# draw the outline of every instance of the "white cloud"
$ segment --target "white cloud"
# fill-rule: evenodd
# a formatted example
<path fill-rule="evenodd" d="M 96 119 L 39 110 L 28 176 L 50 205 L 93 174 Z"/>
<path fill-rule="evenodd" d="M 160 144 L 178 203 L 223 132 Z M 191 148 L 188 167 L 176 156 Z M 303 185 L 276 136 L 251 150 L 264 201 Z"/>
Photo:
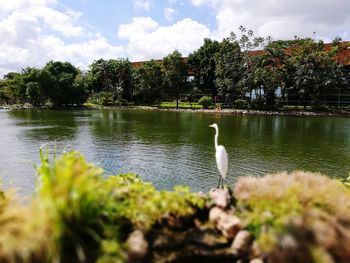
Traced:
<path fill-rule="evenodd" d="M 126 48 L 126 52 L 132 60 L 158 59 L 165 56 L 176 49 L 183 53 L 183 55 L 187 55 L 202 44 L 204 38 L 210 37 L 210 29 L 207 27 L 189 18 L 184 19 L 170 26 L 161 26 L 151 18 L 147 17 L 137 17 L 130 23 L 121 25 L 119 28 L 118 34 L 120 38 L 128 40 L 128 44 Z"/>
<path fill-rule="evenodd" d="M 132 22 L 128 24 L 122 24 L 119 26 L 118 35 L 121 38 L 128 39 L 132 38 L 136 38 L 140 35 L 142 35 L 150 33 L 157 29 L 159 26 L 159 24 L 151 18 L 149 17 L 136 17 L 134 18 L 133 18 Z"/>
<path fill-rule="evenodd" d="M 165 19 L 169 21 L 170 22 L 174 20 L 174 17 L 177 13 L 175 9 L 171 8 L 167 7 L 169 8 L 165 8 L 164 11 L 164 15 Z"/>
<path fill-rule="evenodd" d="M 150 0 L 133 0 L 133 5 L 135 9 L 142 9 L 148 11 L 150 10 L 152 3 L 152 1 Z"/>
<path fill-rule="evenodd" d="M 32 7 L 39 7 L 53 5 L 57 3 L 57 1 L 55 0 L 35 0 L 37 1 L 29 0 L 17 0 L 15 1 L 0 1 L 0 16 L 3 16 L 10 13 L 14 11 L 23 10 L 25 10 Z"/>
<path fill-rule="evenodd" d="M 211 7 L 216 12 L 217 28 L 215 34 L 217 38 L 227 37 L 231 31 L 237 31 L 239 26 L 242 25 L 253 30 L 259 35 L 265 36 L 270 35 L 276 39 L 283 39 L 292 38 L 296 35 L 301 37 L 306 36 L 312 37 L 315 31 L 318 38 L 327 39 L 332 39 L 337 35 L 344 36 L 348 36 L 350 31 L 349 27 L 350 23 L 350 1 L 346 0 L 336 0 L 332 1 L 322 0 L 311 0 L 307 1 L 301 0 L 269 0 L 265 1 L 247 0 L 188 0 L 195 6 L 201 6 L 206 5 Z"/>
<path fill-rule="evenodd" d="M 94 60 L 101 58 L 115 58 L 123 56 L 123 47 L 111 45 L 104 36 L 88 31 L 78 24 L 81 13 L 72 10 L 58 11 L 55 7 L 57 1 L 49 0 L 19 0 L 17 1 L 11 1 L 4 5 L 5 0 L 0 2 L 0 78 L 10 71 L 16 71 L 28 66 L 42 67 L 50 60 L 57 60 L 68 61 L 79 67 L 84 68 Z"/>

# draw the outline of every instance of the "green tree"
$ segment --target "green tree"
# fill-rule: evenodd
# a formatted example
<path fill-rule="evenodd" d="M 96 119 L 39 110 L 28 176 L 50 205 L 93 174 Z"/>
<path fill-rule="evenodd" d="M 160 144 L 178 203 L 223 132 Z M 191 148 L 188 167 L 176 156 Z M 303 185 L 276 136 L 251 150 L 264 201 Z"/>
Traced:
<path fill-rule="evenodd" d="M 76 77 L 80 71 L 69 62 L 49 61 L 43 69 L 41 76 L 41 81 L 45 94 L 49 97 L 53 104 L 57 105 L 78 104 L 82 103 L 82 98 L 85 91 L 75 84 Z"/>
<path fill-rule="evenodd" d="M 170 95 L 176 99 L 176 106 L 178 109 L 178 103 L 180 96 L 180 92 L 185 92 L 188 87 L 187 76 L 187 64 L 183 61 L 181 53 L 176 50 L 164 58 L 163 57 L 164 75 L 164 84 L 168 91 Z"/>
<path fill-rule="evenodd" d="M 26 90 L 25 94 L 28 102 L 32 103 L 34 105 L 42 104 L 43 103 L 47 100 L 47 96 L 45 96 L 45 93 L 43 87 L 43 83 L 40 82 L 40 78 L 41 70 L 36 68 L 26 67 L 28 68 L 23 69 L 22 72 L 22 76 L 25 84 Z"/>
<path fill-rule="evenodd" d="M 152 60 L 146 62 L 142 64 L 140 68 L 136 70 L 135 75 L 135 82 L 134 95 L 136 100 L 151 103 L 155 101 L 160 98 L 161 94 L 161 90 L 163 83 L 163 77 L 162 66 L 157 61 Z"/>
<path fill-rule="evenodd" d="M 101 58 L 101 59 L 93 61 L 93 62 L 89 67 L 89 71 L 92 77 L 91 79 L 92 81 L 92 92 L 95 92 L 106 91 L 110 89 L 112 75 L 111 74 L 109 65 L 108 61 Z"/>
<path fill-rule="evenodd" d="M 215 83 L 215 70 L 216 66 L 215 59 L 216 54 L 219 52 L 220 46 L 220 42 L 206 38 L 203 45 L 198 49 L 194 52 L 189 55 L 188 64 L 189 70 L 193 75 L 194 78 L 192 82 L 194 87 L 199 88 L 203 92 L 211 91 L 210 92 L 213 97 L 217 95 L 217 89 Z"/>
<path fill-rule="evenodd" d="M 21 73 L 15 72 L 10 72 L 4 76 L 5 82 L 3 85 L 4 86 L 4 90 L 6 90 L 7 96 L 17 103 L 25 103 L 26 101 L 26 88 L 23 76 Z"/>
<path fill-rule="evenodd" d="M 242 63 L 242 58 L 239 44 L 235 38 L 226 38 L 220 43 L 220 47 L 219 52 L 215 55 L 216 66 L 215 70 L 216 84 L 218 90 L 218 94 L 227 98 L 232 98 L 237 95 L 237 83 L 241 80 L 243 72 Z"/>
<path fill-rule="evenodd" d="M 1 103 L 6 102 L 4 103 L 9 104 L 12 99 L 13 99 L 13 94 L 9 88 L 6 80 L 0 80 L 0 99 Z"/>
<path fill-rule="evenodd" d="M 92 85 L 92 91 L 95 92 L 105 91 L 106 92 L 111 92 L 114 100 L 123 98 L 132 101 L 133 85 L 133 70 L 130 61 L 126 59 L 117 59 L 119 60 L 112 59 L 108 60 L 100 59 L 95 61 L 89 66 L 90 70 Z"/>
<path fill-rule="evenodd" d="M 237 40 L 239 44 L 241 52 L 241 66 L 242 74 L 240 79 L 237 85 L 237 89 L 241 99 L 249 92 L 250 94 L 250 100 L 252 97 L 252 91 L 254 87 L 254 71 L 260 65 L 256 65 L 257 60 L 253 58 L 255 57 L 252 52 L 256 50 L 260 50 L 264 48 L 266 44 L 271 42 L 271 37 L 259 37 L 255 36 L 253 30 L 248 30 L 244 27 L 240 25 L 239 29 L 241 37 Z M 231 38 L 236 40 L 236 35 L 233 33 L 231 33 Z"/>
<path fill-rule="evenodd" d="M 298 94 L 300 99 L 303 103 L 305 108 L 307 101 L 311 101 L 312 104 L 317 105 L 320 103 L 321 98 L 321 94 L 326 92 L 328 93 L 337 88 L 340 83 L 338 82 L 343 78 L 341 67 L 334 59 L 335 52 L 328 52 L 324 50 L 324 44 L 321 40 L 317 42 L 308 38 L 300 45 L 292 47 L 290 56 L 285 62 L 288 66 L 292 86 L 289 91 Z"/>
<path fill-rule="evenodd" d="M 120 59 L 116 60 L 112 59 L 108 61 L 108 68 L 111 75 L 110 90 L 114 95 L 114 100 L 119 99 L 126 99 L 132 101 L 133 88 L 134 84 L 133 79 L 133 69 L 129 60 L 127 59 Z"/>

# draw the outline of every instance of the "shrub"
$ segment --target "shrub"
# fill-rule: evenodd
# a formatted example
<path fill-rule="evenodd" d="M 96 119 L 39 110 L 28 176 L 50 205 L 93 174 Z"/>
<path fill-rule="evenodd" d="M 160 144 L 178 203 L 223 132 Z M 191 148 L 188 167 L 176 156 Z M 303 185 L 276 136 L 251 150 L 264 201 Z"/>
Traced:
<path fill-rule="evenodd" d="M 117 100 L 113 103 L 117 106 L 124 106 L 129 105 L 128 101 L 125 99 L 119 99 Z"/>
<path fill-rule="evenodd" d="M 37 191 L 38 202 L 45 210 L 40 214 L 48 216 L 48 220 L 40 224 L 51 226 L 48 236 L 49 241 L 39 244 L 50 244 L 50 250 L 44 249 L 51 252 L 50 258 L 59 259 L 58 262 L 82 262 L 99 260 L 99 262 L 126 262 L 126 247 L 125 238 L 134 227 L 147 231 L 157 222 L 164 217 L 173 216 L 178 218 L 191 216 L 204 206 L 204 199 L 195 194 L 191 193 L 188 187 L 177 187 L 172 191 L 157 191 L 151 183 L 145 183 L 135 175 L 127 174 L 105 177 L 101 168 L 87 162 L 79 152 L 69 152 L 54 160 L 49 160 L 48 155 L 41 152 L 41 164 L 38 169 L 40 180 Z M 36 222 L 34 216 L 32 222 Z"/>
<path fill-rule="evenodd" d="M 209 96 L 204 96 L 200 98 L 198 102 L 202 107 L 203 109 L 207 109 L 213 105 L 213 101 L 211 97 Z"/>
<path fill-rule="evenodd" d="M 113 105 L 113 95 L 111 92 L 107 92 L 103 91 L 102 92 L 96 93 L 91 96 L 89 100 L 90 103 L 93 103 L 99 105 L 105 106 L 109 105 Z"/>
<path fill-rule="evenodd" d="M 247 109 L 249 105 L 249 104 L 246 100 L 242 99 L 238 99 L 234 101 L 234 107 L 238 109 Z"/>
<path fill-rule="evenodd" d="M 265 101 L 263 97 L 257 97 L 256 99 L 251 102 L 251 108 L 254 109 L 263 109 L 265 105 Z"/>
<path fill-rule="evenodd" d="M 350 191 L 339 182 L 328 177 L 317 174 L 302 172 L 294 172 L 290 174 L 285 173 L 273 175 L 267 175 L 262 178 L 254 178 L 250 177 L 240 178 L 235 186 L 234 195 L 237 200 L 237 211 L 239 211 L 240 217 L 245 219 L 246 227 L 256 238 L 262 249 L 266 251 L 271 251 L 271 249 L 278 249 L 278 243 L 283 237 L 288 236 L 296 240 L 296 244 L 303 244 L 313 248 L 317 245 L 323 246 L 323 237 L 325 229 L 331 232 L 339 228 L 346 228 L 349 224 L 350 204 Z M 336 247 L 343 243 L 350 244 L 349 233 L 339 233 L 338 241 L 336 237 L 332 246 Z M 317 244 L 312 240 L 303 240 L 305 231 L 315 236 Z M 282 260 L 278 262 L 286 262 Z"/>

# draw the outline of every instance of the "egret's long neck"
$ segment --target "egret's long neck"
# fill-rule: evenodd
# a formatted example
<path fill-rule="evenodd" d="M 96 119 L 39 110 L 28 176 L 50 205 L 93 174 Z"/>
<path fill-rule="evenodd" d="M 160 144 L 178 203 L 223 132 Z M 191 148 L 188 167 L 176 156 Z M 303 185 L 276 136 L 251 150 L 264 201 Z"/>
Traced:
<path fill-rule="evenodd" d="M 218 146 L 218 139 L 219 133 L 218 128 L 215 127 L 215 129 L 216 131 L 214 140 L 215 144 L 215 148 L 219 147 Z"/>

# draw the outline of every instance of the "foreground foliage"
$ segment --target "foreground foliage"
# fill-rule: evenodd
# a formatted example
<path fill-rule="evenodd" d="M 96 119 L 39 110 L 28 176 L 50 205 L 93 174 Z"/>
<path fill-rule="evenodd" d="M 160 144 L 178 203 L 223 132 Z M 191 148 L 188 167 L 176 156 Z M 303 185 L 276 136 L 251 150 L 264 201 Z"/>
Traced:
<path fill-rule="evenodd" d="M 146 231 L 159 220 L 168 216 L 180 217 L 192 215 L 198 209 L 204 205 L 204 201 L 196 195 L 189 192 L 188 187 L 177 187 L 173 192 L 157 191 L 153 185 L 142 182 L 136 175 L 128 174 L 104 178 L 102 169 L 86 162 L 83 156 L 77 152 L 71 152 L 51 161 L 46 154 L 41 153 L 42 163 L 38 169 L 39 181 L 37 192 L 28 206 L 23 207 L 14 203 L 9 207 L 11 197 L 6 194 L 0 201 L 1 209 L 1 216 L 0 261 L 19 261 L 26 262 L 35 261 L 44 262 L 53 260 L 61 262 L 89 262 L 111 260 L 115 262 L 122 262 L 126 260 L 125 240 L 128 234 L 134 227 Z"/>
<path fill-rule="evenodd" d="M 291 174 L 268 175 L 262 178 L 241 178 L 235 188 L 234 194 L 237 199 L 237 205 L 240 215 L 245 221 L 246 226 L 256 238 L 262 250 L 269 253 L 270 262 L 348 262 L 350 257 L 350 192 L 347 187 L 337 181 L 321 175 L 302 172 L 295 172 Z"/>
<path fill-rule="evenodd" d="M 106 177 L 101 168 L 87 162 L 79 152 L 67 153 L 58 158 L 49 159 L 47 153 L 41 152 L 41 164 L 38 168 L 38 185 L 35 193 L 30 200 L 18 200 L 12 191 L 0 192 L 0 262 L 132 262 L 128 253 L 130 246 L 129 239 L 132 234 L 143 235 L 150 245 L 147 252 L 152 262 L 176 262 L 176 256 L 188 259 L 198 256 L 203 260 L 212 260 L 207 255 L 227 260 L 227 255 L 234 260 L 237 256 L 230 245 L 237 232 L 236 226 L 252 235 L 260 251 L 254 253 L 254 258 L 260 258 L 268 262 L 350 262 L 350 189 L 336 180 L 317 174 L 298 172 L 287 174 L 267 175 L 261 178 L 244 177 L 238 180 L 233 192 L 224 189 L 229 196 L 223 208 L 209 197 L 191 193 L 187 187 L 180 186 L 171 191 L 157 191 L 152 184 L 143 182 L 136 175 L 128 174 Z M 243 256 L 243 262 L 249 262 L 252 253 L 249 248 Z M 213 223 L 214 209 L 221 219 L 216 218 Z M 200 253 L 189 249 L 186 244 L 191 244 L 191 249 L 200 249 Z"/>

